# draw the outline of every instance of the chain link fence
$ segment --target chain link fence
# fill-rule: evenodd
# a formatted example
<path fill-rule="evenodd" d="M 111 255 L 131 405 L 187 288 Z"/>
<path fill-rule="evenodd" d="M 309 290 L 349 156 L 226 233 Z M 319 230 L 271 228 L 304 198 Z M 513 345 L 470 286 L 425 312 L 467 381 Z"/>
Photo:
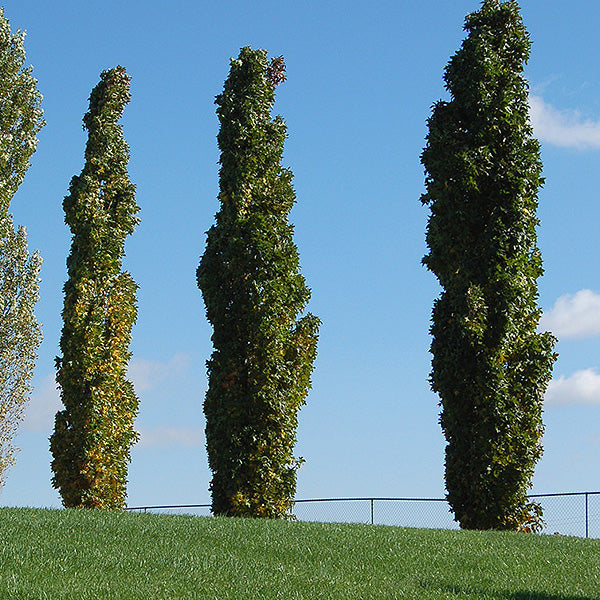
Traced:
<path fill-rule="evenodd" d="M 358 523 L 407 527 L 445 529 L 459 529 L 446 500 L 438 498 L 362 498 L 328 498 L 296 500 L 292 512 L 293 516 L 300 521 Z M 543 508 L 546 526 L 542 533 L 592 538 L 600 538 L 600 492 L 529 495 L 530 499 L 539 503 Z M 128 510 L 159 513 L 191 514 L 199 516 L 210 516 L 210 504 L 189 504 L 185 505 L 140 506 L 127 508 Z"/>

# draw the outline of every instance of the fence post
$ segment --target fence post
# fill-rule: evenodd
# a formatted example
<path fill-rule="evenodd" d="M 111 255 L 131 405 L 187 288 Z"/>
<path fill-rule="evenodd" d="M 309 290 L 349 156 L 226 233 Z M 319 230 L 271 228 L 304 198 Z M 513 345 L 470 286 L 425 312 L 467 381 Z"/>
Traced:
<path fill-rule="evenodd" d="M 371 525 L 375 524 L 374 523 L 374 499 L 372 498 L 370 499 L 371 517 Z"/>
<path fill-rule="evenodd" d="M 588 499 L 589 495 L 586 491 L 585 496 L 585 529 L 586 534 L 585 536 L 587 540 L 589 536 L 589 504 Z"/>

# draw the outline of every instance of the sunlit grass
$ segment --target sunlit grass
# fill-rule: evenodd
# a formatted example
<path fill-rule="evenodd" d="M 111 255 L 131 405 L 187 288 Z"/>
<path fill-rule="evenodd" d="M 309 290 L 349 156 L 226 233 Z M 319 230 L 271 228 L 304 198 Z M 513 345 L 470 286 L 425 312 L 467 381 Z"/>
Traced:
<path fill-rule="evenodd" d="M 600 600 L 600 541 L 555 536 L 411 529 L 365 525 L 300 523 L 89 511 L 0 509 L 0 597 L 23 600 L 60 599 L 237 599 L 305 599 L 485 599 Z"/>

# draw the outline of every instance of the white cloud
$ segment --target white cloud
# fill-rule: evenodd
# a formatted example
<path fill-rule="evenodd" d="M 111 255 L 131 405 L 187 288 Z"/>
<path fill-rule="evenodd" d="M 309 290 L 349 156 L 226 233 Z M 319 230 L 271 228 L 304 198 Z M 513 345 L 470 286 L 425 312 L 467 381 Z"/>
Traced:
<path fill-rule="evenodd" d="M 52 374 L 43 379 L 40 385 L 34 387 L 30 401 L 25 410 L 25 416 L 22 425 L 22 429 L 26 431 L 49 432 L 53 429 L 54 423 L 54 418 L 57 411 L 62 409 L 59 390 L 55 381 L 55 376 Z"/>
<path fill-rule="evenodd" d="M 135 358 L 129 363 L 128 370 L 128 376 L 132 380 L 136 393 L 152 390 L 158 385 L 169 378 L 180 375 L 186 371 L 189 365 L 189 356 L 179 353 L 174 356 L 169 362 L 164 362 Z"/>
<path fill-rule="evenodd" d="M 178 446 L 191 447 L 204 445 L 205 438 L 203 429 L 186 427 L 156 427 L 154 428 L 138 428 L 140 435 L 140 439 L 136 447 L 145 448 L 160 446 Z"/>
<path fill-rule="evenodd" d="M 51 374 L 44 378 L 39 385 L 34 387 L 30 401 L 25 410 L 25 415 L 21 428 L 26 431 L 49 432 L 54 428 L 54 419 L 56 412 L 63 409 L 60 397 L 60 392 L 55 381 L 55 375 Z M 182 374 L 188 368 L 189 356 L 182 354 L 177 354 L 168 362 L 164 362 L 141 359 L 133 359 L 128 366 L 128 376 L 132 381 L 137 394 L 154 389 L 160 383 L 174 376 Z M 181 435 L 181 440 L 188 445 L 193 438 L 190 432 Z M 162 434 L 163 438 L 169 435 L 175 438 L 175 433 L 169 434 L 166 429 Z"/>
<path fill-rule="evenodd" d="M 539 96 L 530 94 L 529 99 L 531 120 L 535 135 L 541 140 L 556 146 L 583 149 L 600 148 L 600 120 L 585 119 L 578 110 L 559 110 L 546 102 Z"/>
<path fill-rule="evenodd" d="M 540 321 L 540 330 L 550 331 L 560 338 L 582 338 L 600 335 L 600 294 L 584 288 L 573 295 L 569 294 L 561 296 L 556 302 L 553 308 L 544 313 Z"/>
<path fill-rule="evenodd" d="M 577 371 L 569 377 L 562 375 L 557 379 L 553 379 L 548 386 L 545 396 L 546 403 L 553 405 L 580 404 L 589 404 L 600 405 L 600 376 L 594 368 Z"/>

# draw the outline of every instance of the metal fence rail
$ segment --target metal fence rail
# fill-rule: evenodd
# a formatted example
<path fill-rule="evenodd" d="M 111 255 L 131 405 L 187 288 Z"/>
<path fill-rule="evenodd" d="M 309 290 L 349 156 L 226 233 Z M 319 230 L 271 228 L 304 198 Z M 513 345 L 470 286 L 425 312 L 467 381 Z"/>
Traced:
<path fill-rule="evenodd" d="M 292 512 L 293 516 L 302 521 L 363 523 L 367 524 L 425 528 L 458 529 L 446 500 L 442 498 L 355 497 L 353 498 L 320 498 L 296 500 Z M 536 494 L 528 496 L 542 505 L 546 526 L 542 533 L 566 535 L 589 538 L 600 538 L 600 492 L 574 492 L 570 493 Z M 191 514 L 202 516 L 210 516 L 210 504 L 136 506 L 127 508 L 133 511 Z"/>

